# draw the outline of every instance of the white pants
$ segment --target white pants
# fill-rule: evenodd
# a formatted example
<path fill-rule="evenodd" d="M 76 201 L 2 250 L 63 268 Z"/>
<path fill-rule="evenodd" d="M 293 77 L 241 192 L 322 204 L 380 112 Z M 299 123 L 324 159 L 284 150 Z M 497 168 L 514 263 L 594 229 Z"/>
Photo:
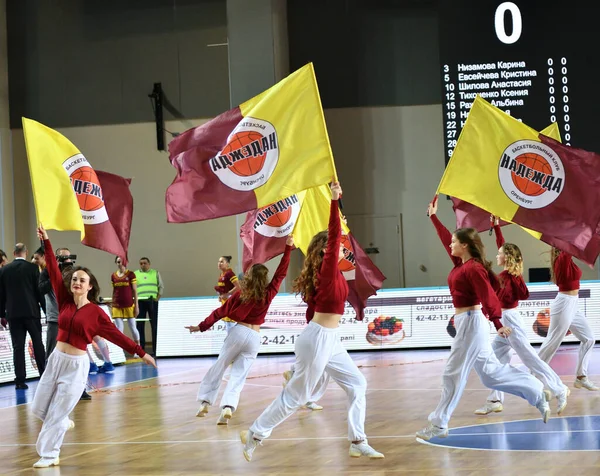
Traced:
<path fill-rule="evenodd" d="M 215 401 L 226 369 L 232 364 L 229 380 L 221 400 L 221 407 L 230 406 L 235 411 L 239 403 L 240 395 L 251 367 L 255 360 L 260 347 L 260 333 L 242 325 L 235 325 L 230 330 L 224 342 L 217 360 L 203 378 L 198 392 L 197 401 L 205 401 L 212 405 Z"/>
<path fill-rule="evenodd" d="M 551 305 L 550 310 L 550 323 L 548 334 L 541 347 L 539 353 L 539 357 L 549 364 L 558 349 L 569 329 L 575 337 L 581 341 L 576 376 L 588 376 L 588 366 L 595 340 L 592 330 L 584 314 L 579 309 L 579 301 L 578 296 L 574 296 L 558 293 Z"/>
<path fill-rule="evenodd" d="M 517 355 L 522 361 L 525 366 L 530 369 L 535 376 L 556 396 L 563 393 L 566 389 L 566 387 L 555 372 L 551 369 L 549 365 L 541 359 L 530 344 L 519 312 L 515 309 L 502 311 L 502 322 L 504 326 L 512 328 L 512 332 L 507 339 L 498 335 L 492 342 L 492 347 L 496 356 L 501 364 L 506 364 L 510 363 L 511 357 L 511 350 L 514 349 Z M 504 393 L 497 390 L 493 390 L 488 397 L 488 401 L 504 401 Z"/>
<path fill-rule="evenodd" d="M 481 381 L 486 387 L 506 392 L 526 399 L 531 405 L 535 405 L 544 397 L 542 383 L 530 374 L 506 364 L 502 365 L 495 356 L 490 343 L 490 328 L 487 320 L 481 311 L 470 311 L 455 316 L 456 334 L 444 372 L 442 381 L 443 387 L 441 398 L 437 408 L 429 416 L 429 420 L 432 424 L 441 428 L 447 428 L 450 418 L 458 403 L 466 385 L 471 369 L 475 369 Z"/>
<path fill-rule="evenodd" d="M 329 375 L 325 371 L 323 375 L 319 380 L 316 386 L 313 394 L 307 402 L 307 403 L 316 402 L 320 400 L 326 392 L 330 379 Z M 292 373 L 295 373 L 295 363 L 291 367 Z"/>
<path fill-rule="evenodd" d="M 230 333 L 231 329 L 237 325 L 237 322 L 233 321 L 220 321 L 224 324 L 227 334 L 229 334 Z"/>
<path fill-rule="evenodd" d="M 312 398 L 327 377 L 325 371 L 346 392 L 348 399 L 348 440 L 353 441 L 361 441 L 365 439 L 364 426 L 366 411 L 366 380 L 341 343 L 338 329 L 325 328 L 311 321 L 298 338 L 295 345 L 296 362 L 294 374 L 279 396 L 270 404 L 252 425 L 250 429 L 258 439 L 268 438 L 274 428 L 290 416 Z"/>
<path fill-rule="evenodd" d="M 43 421 L 42 427 L 36 443 L 37 452 L 41 457 L 54 458 L 58 457 L 64 436 L 69 426 L 69 416 L 79 401 L 86 385 L 89 368 L 89 360 L 87 355 L 69 355 L 55 349 L 50 356 L 45 370 L 38 384 L 32 404 L 32 413 Z"/>
<path fill-rule="evenodd" d="M 140 343 L 140 335 L 136 325 L 136 318 L 128 318 L 127 320 L 130 331 L 133 339 L 136 343 Z M 124 334 L 124 318 L 114 318 L 114 323 L 117 328 Z"/>

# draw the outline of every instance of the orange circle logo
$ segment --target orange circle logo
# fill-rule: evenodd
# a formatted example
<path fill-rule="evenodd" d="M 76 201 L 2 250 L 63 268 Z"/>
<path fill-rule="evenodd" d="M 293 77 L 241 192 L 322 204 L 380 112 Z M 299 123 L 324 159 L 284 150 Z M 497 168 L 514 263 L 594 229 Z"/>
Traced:
<path fill-rule="evenodd" d="M 227 143 L 219 153 L 209 161 L 209 165 L 212 171 L 223 184 L 235 190 L 244 191 L 251 191 L 263 185 L 268 181 L 276 167 L 279 157 L 278 137 L 274 126 L 266 120 L 249 117 L 242 119 L 228 137 Z"/>
<path fill-rule="evenodd" d="M 565 185 L 565 169 L 560 157 L 551 147 L 541 142 L 532 140 L 520 140 L 509 145 L 503 152 L 499 162 L 499 181 L 502 188 L 507 197 L 516 204 L 527 209 L 540 209 L 546 207 L 555 201 L 561 193 Z"/>
<path fill-rule="evenodd" d="M 342 259 L 339 263 L 339 268 L 343 273 L 351 271 L 355 269 L 355 258 L 349 238 L 347 235 L 342 235 L 341 245 L 343 248 L 344 257 Z"/>
<path fill-rule="evenodd" d="M 296 194 L 261 209 L 257 213 L 254 225 L 254 230 L 264 236 L 271 237 L 286 237 L 292 232 L 300 211 L 300 203 Z"/>
<path fill-rule="evenodd" d="M 84 224 L 88 225 L 99 224 L 108 221 L 108 216 L 103 198 L 102 188 L 97 175 L 85 157 L 81 154 L 77 154 L 64 161 L 62 164 L 69 176 L 71 184 L 79 205 L 81 211 Z"/>

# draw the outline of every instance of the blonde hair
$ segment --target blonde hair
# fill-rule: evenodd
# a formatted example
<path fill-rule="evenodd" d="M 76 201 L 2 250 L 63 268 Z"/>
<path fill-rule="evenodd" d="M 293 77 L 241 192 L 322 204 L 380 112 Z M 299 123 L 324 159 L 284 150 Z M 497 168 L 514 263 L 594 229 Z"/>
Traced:
<path fill-rule="evenodd" d="M 309 302 L 315 294 L 318 283 L 317 277 L 322 263 L 324 254 L 323 249 L 327 246 L 328 232 L 324 230 L 313 237 L 309 245 L 303 267 L 299 277 L 294 280 L 292 289 L 296 294 L 300 294 L 304 302 Z"/>
<path fill-rule="evenodd" d="M 262 264 L 254 264 L 246 273 L 240 283 L 241 290 L 240 297 L 242 301 L 248 301 L 252 300 L 256 302 L 261 302 L 265 299 L 266 293 L 266 289 L 268 285 L 268 268 Z"/>
<path fill-rule="evenodd" d="M 509 274 L 516 276 L 522 276 L 524 268 L 524 263 L 521 251 L 517 245 L 510 243 L 505 243 L 502 247 L 505 257 L 505 267 Z"/>

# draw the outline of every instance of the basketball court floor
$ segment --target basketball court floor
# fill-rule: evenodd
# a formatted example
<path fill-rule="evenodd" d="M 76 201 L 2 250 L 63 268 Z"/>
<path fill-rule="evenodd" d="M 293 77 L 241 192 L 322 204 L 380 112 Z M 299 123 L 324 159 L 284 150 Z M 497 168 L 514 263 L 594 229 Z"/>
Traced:
<path fill-rule="evenodd" d="M 113 374 L 90 376 L 93 400 L 80 402 L 72 415 L 77 427 L 66 434 L 59 467 L 34 471 L 32 465 L 38 458 L 34 445 L 41 423 L 30 413 L 29 404 L 35 391 L 36 381 L 29 382 L 29 391 L 16 391 L 13 385 L 0 386 L 0 474 L 87 475 L 309 475 L 329 474 L 365 476 L 400 474 L 429 475 L 527 475 L 600 475 L 600 393 L 572 388 L 577 352 L 576 346 L 562 346 L 551 364 L 572 390 L 568 406 L 561 418 L 553 414 L 547 425 L 542 423 L 537 410 L 516 397 L 508 396 L 502 413 L 476 417 L 472 412 L 484 403 L 488 392 L 472 372 L 467 388 L 450 424 L 449 438 L 433 440 L 427 444 L 415 440 L 414 433 L 427 423 L 427 417 L 439 401 L 442 371 L 448 351 L 407 351 L 357 352 L 351 354 L 368 380 L 366 429 L 370 444 L 387 456 L 383 460 L 353 459 L 348 456 L 345 394 L 333 382 L 322 400 L 323 411 L 300 410 L 273 431 L 273 436 L 256 449 L 252 463 L 245 462 L 239 436 L 281 390 L 282 374 L 294 361 L 293 355 L 259 356 L 243 391 L 239 409 L 226 427 L 217 426 L 218 406 L 213 407 L 206 418 L 196 418 L 196 394 L 200 380 L 216 358 L 158 359 L 158 371 L 137 362 L 119 366 Z M 596 348 L 590 370 L 594 381 L 600 384 L 600 349 Z M 513 356 L 513 365 L 520 362 Z"/>

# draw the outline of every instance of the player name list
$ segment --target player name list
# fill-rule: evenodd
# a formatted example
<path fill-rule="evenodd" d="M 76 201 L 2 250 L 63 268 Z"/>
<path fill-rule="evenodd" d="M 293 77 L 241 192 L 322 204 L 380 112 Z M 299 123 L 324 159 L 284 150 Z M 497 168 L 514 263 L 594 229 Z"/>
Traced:
<path fill-rule="evenodd" d="M 527 108 L 540 107 L 532 104 L 532 96 L 541 92 L 546 98 L 546 110 L 549 123 L 560 121 L 562 127 L 563 141 L 570 146 L 571 135 L 568 87 L 568 63 L 565 57 L 559 58 L 547 58 L 543 67 L 532 67 L 525 61 L 501 61 L 481 63 L 459 63 L 454 65 L 444 64 L 443 69 L 445 145 L 447 161 L 451 157 L 462 129 L 477 94 L 508 114 L 520 120 Z"/>

